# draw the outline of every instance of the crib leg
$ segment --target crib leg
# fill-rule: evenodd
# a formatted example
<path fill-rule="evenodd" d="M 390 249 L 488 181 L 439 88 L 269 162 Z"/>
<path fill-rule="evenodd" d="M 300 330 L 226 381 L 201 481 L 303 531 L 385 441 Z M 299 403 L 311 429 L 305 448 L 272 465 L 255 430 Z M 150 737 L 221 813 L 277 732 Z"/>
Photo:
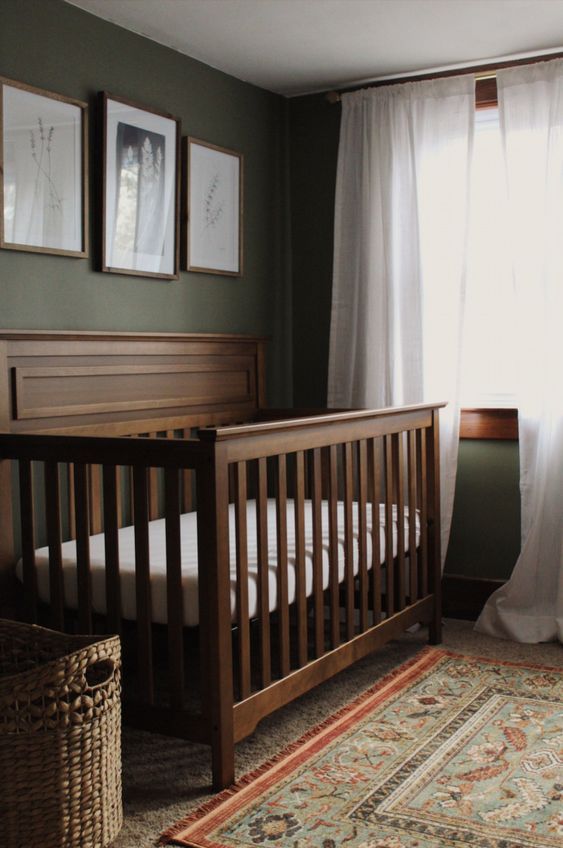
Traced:
<path fill-rule="evenodd" d="M 228 787 L 234 783 L 235 774 L 234 761 L 234 742 L 216 739 L 212 749 L 212 775 L 213 789 L 216 793 Z"/>
<path fill-rule="evenodd" d="M 234 783 L 234 712 L 229 555 L 229 530 L 228 515 L 229 501 L 228 466 L 225 445 L 205 445 L 206 455 L 197 471 L 199 595 L 199 609 L 207 612 L 200 620 L 201 667 L 203 679 L 203 710 L 208 719 L 212 752 L 212 781 L 215 792 L 225 788 Z"/>
<path fill-rule="evenodd" d="M 430 645 L 436 645 L 442 643 L 442 624 L 441 615 L 440 615 L 433 618 L 429 625 L 429 634 L 428 641 Z"/>
<path fill-rule="evenodd" d="M 433 584 L 434 582 L 433 602 L 432 617 L 429 623 L 429 644 L 434 645 L 442 643 L 442 604 L 441 577 L 438 566 L 435 570 Z"/>

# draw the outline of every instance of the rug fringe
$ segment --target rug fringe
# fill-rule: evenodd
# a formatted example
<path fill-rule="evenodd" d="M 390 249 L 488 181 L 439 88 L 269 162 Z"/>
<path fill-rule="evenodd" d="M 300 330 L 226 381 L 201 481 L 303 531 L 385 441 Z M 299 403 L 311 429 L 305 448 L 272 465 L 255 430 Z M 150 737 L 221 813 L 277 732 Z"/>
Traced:
<path fill-rule="evenodd" d="M 304 744 L 323 732 L 342 718 L 350 711 L 361 705 L 381 688 L 389 684 L 395 678 L 423 659 L 429 654 L 435 654 L 437 659 L 441 656 L 451 653 L 443 649 L 425 645 L 415 656 L 405 661 L 387 673 L 375 683 L 353 700 L 307 731 L 300 737 L 287 745 L 284 749 L 265 761 L 259 766 L 241 777 L 230 787 L 223 790 L 208 801 L 203 803 L 194 811 L 165 831 L 160 837 L 157 844 L 164 845 L 172 843 L 175 837 L 188 826 L 194 823 L 216 809 L 222 803 L 238 793 L 281 761 L 295 752 Z"/>

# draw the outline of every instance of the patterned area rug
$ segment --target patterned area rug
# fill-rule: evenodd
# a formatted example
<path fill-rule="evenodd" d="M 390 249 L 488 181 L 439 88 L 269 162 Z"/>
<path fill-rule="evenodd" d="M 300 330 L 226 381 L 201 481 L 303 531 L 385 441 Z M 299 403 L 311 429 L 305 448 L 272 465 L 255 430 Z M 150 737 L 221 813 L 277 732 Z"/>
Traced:
<path fill-rule="evenodd" d="M 164 834 L 161 842 L 200 848 L 342 848 L 464 848 L 560 848 L 563 844 L 563 673 L 561 669 L 517 665 L 455 654 L 441 649 L 428 649 L 392 673 L 350 705 L 233 788 L 222 793 Z"/>

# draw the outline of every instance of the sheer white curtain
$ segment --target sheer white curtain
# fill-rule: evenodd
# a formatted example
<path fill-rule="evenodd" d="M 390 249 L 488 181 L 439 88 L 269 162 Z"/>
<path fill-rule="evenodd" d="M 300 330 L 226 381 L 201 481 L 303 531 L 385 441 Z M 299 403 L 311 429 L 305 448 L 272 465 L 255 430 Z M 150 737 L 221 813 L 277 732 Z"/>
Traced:
<path fill-rule="evenodd" d="M 343 96 L 336 196 L 334 270 L 330 345 L 328 404 L 334 407 L 381 407 L 431 401 L 448 401 L 448 405 L 441 415 L 442 504 L 443 528 L 442 549 L 445 556 L 453 503 L 459 428 L 458 390 L 470 166 L 474 123 L 474 81 L 471 75 L 364 90 Z"/>
<path fill-rule="evenodd" d="M 563 61 L 557 60 L 498 72 L 497 78 L 500 116 L 505 149 L 519 341 L 518 381 L 519 408 L 520 476 L 522 508 L 522 549 L 510 580 L 490 598 L 476 625 L 479 631 L 523 642 L 563 641 L 563 108 Z"/>

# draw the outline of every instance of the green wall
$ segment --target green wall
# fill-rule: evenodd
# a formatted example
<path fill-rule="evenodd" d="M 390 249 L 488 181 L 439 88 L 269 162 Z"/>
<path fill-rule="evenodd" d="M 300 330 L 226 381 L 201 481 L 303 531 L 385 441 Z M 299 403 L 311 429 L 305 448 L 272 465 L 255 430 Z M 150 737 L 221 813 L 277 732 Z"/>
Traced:
<path fill-rule="evenodd" d="M 519 554 L 520 542 L 520 505 L 518 444 L 512 441 L 474 440 L 462 440 L 460 444 L 458 470 L 451 535 L 445 569 L 446 573 L 464 575 L 469 577 L 508 578 Z"/>
<path fill-rule="evenodd" d="M 94 257 L 85 260 L 0 250 L 0 325 L 5 328 L 247 332 L 270 336 L 269 387 L 272 402 L 287 402 L 291 396 L 290 302 L 286 234 L 286 103 L 284 99 L 242 82 L 183 55 L 109 23 L 58 0 L 0 0 L 0 75 L 90 102 L 91 135 L 91 196 L 94 200 L 100 177 L 100 164 L 94 144 L 100 121 L 95 96 L 100 89 L 173 114 L 181 119 L 182 135 L 192 135 L 243 152 L 245 159 L 244 214 L 244 277 L 238 278 L 182 273 L 178 281 L 163 281 L 95 272 Z M 98 211 L 92 208 L 92 255 L 96 252 Z"/>
<path fill-rule="evenodd" d="M 334 202 L 340 118 L 340 105 L 329 105 L 324 95 L 295 98 L 289 101 L 290 117 L 290 178 L 293 291 L 293 321 L 294 401 L 297 406 L 325 406 L 331 303 Z"/>
<path fill-rule="evenodd" d="M 95 102 L 96 92 L 106 90 L 181 117 L 183 135 L 193 135 L 245 153 L 245 273 L 240 280 L 187 272 L 170 282 L 95 272 L 97 209 L 92 207 L 92 257 L 84 260 L 0 250 L 0 327 L 19 328 L 247 332 L 269 335 L 269 386 L 271 403 L 289 403 L 293 392 L 295 405 L 318 406 L 325 405 L 332 276 L 333 215 L 340 109 L 320 95 L 284 100 L 86 13 L 59 0 L 0 0 L 0 74 L 89 102 L 91 106 L 91 194 L 94 199 L 101 174 L 94 143 L 100 119 Z M 447 571 L 472 576 L 504 577 L 509 574 L 519 546 L 518 452 L 514 443 L 464 442 L 461 447 L 454 518 Z"/>
<path fill-rule="evenodd" d="M 324 406 L 326 402 L 327 371 L 331 300 L 334 205 L 338 143 L 341 109 L 339 105 L 331 105 L 322 94 L 291 99 L 290 104 L 290 183 L 292 235 L 294 399 L 296 405 Z M 518 554 L 520 541 L 519 476 L 517 442 L 461 441 L 451 538 L 445 569 L 447 573 L 472 577 L 505 578 L 509 576 Z"/>

